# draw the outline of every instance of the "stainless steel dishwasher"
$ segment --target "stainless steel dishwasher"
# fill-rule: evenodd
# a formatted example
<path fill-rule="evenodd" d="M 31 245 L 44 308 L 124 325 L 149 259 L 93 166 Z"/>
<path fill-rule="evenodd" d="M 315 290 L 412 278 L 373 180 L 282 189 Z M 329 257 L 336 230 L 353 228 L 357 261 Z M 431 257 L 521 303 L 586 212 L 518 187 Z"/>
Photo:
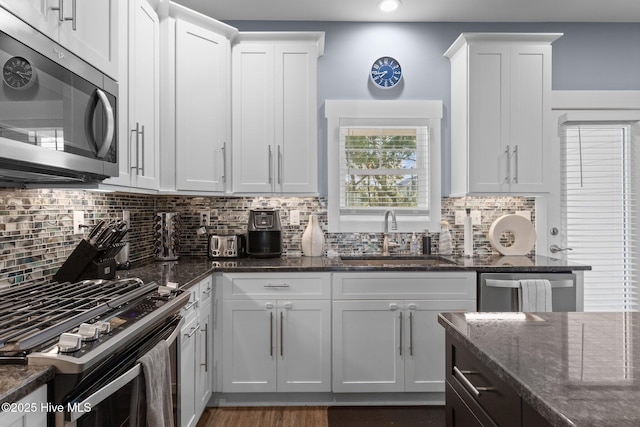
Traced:
<path fill-rule="evenodd" d="M 552 292 L 552 303 L 553 311 L 563 312 L 570 311 L 583 311 L 583 297 L 582 274 L 570 273 L 480 273 L 478 279 L 478 311 L 491 312 L 520 312 L 518 299 L 520 286 L 519 280 L 530 279 L 546 279 L 550 281 Z"/>

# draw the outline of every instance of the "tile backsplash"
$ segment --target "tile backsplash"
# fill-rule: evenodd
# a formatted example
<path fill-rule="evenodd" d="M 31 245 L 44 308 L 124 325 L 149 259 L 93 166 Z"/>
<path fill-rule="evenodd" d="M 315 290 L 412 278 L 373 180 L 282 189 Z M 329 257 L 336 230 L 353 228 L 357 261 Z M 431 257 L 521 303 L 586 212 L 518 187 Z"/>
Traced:
<path fill-rule="evenodd" d="M 150 195 L 63 190 L 8 190 L 0 190 L 0 287 L 26 282 L 49 281 L 89 229 L 84 229 L 83 234 L 73 235 L 73 211 L 84 211 L 84 224 L 90 226 L 100 220 L 122 218 L 122 210 L 129 210 L 131 219 L 130 244 L 130 260 L 134 262 L 153 258 L 152 250 L 154 217 L 156 212 L 177 212 L 181 215 L 180 236 L 180 254 L 184 256 L 206 256 L 207 238 L 197 233 L 200 211 L 210 212 L 211 224 L 209 233 L 232 234 L 245 232 L 249 209 L 274 208 L 280 210 L 283 233 L 283 248 L 285 255 L 294 256 L 301 254 L 301 238 L 311 213 L 318 214 L 321 227 L 326 230 L 326 199 L 315 197 L 210 197 Z M 482 225 L 474 227 L 474 252 L 483 255 L 493 253 L 487 235 L 491 223 L 501 215 L 518 211 L 529 211 L 535 224 L 535 202 L 533 198 L 517 197 L 466 197 L 462 198 L 442 198 L 442 219 L 450 222 L 454 243 L 454 256 L 463 252 L 462 227 L 454 225 L 455 211 L 470 208 L 481 211 Z M 382 233 L 325 233 L 327 253 L 356 254 L 379 252 L 382 240 Z M 406 233 L 396 233 L 393 237 L 407 251 L 411 235 Z M 290 225 L 289 213 L 292 209 L 300 212 L 300 225 Z M 437 252 L 438 235 L 432 233 L 432 249 Z"/>

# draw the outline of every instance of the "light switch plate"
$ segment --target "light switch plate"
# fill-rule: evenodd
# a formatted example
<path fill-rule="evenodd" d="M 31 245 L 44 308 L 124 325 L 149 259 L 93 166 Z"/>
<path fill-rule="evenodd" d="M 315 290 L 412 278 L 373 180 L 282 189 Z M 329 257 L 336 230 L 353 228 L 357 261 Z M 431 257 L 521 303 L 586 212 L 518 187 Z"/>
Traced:
<path fill-rule="evenodd" d="M 524 217 L 530 221 L 531 219 L 531 211 L 516 211 L 516 215 L 519 215 Z"/>
<path fill-rule="evenodd" d="M 84 211 L 73 211 L 73 234 L 82 234 L 82 231 L 80 226 L 83 224 L 84 220 Z"/>
<path fill-rule="evenodd" d="M 464 218 L 466 215 L 466 211 L 455 211 L 455 225 L 463 225 L 464 223 Z"/>
<path fill-rule="evenodd" d="M 130 211 L 128 210 L 123 210 L 122 213 L 122 218 L 123 222 L 126 222 L 129 226 L 130 224 Z"/>
<path fill-rule="evenodd" d="M 298 210 L 291 210 L 289 213 L 290 221 L 290 225 L 300 225 L 300 211 Z"/>

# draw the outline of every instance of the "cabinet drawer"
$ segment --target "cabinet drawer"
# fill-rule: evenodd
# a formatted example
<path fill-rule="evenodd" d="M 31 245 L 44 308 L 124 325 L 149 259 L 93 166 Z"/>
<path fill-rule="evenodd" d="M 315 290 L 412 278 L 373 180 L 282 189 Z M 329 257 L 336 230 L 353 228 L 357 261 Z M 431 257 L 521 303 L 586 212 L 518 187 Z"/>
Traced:
<path fill-rule="evenodd" d="M 250 273 L 223 274 L 223 299 L 253 299 L 257 298 L 276 299 L 284 298 L 291 299 L 331 299 L 330 273 L 311 274 L 307 273 L 264 273 L 260 274 Z"/>
<path fill-rule="evenodd" d="M 378 272 L 376 273 L 337 273 L 333 275 L 333 299 L 423 299 L 448 300 L 476 299 L 476 276 L 474 272 L 438 272 L 416 273 Z"/>
<path fill-rule="evenodd" d="M 521 424 L 521 398 L 513 389 L 489 369 L 456 340 L 448 334 L 446 340 L 446 355 L 447 359 L 446 380 L 471 409 L 475 404 L 480 407 L 492 422 L 499 426 L 515 426 Z M 482 411 L 473 411 L 480 415 Z"/>

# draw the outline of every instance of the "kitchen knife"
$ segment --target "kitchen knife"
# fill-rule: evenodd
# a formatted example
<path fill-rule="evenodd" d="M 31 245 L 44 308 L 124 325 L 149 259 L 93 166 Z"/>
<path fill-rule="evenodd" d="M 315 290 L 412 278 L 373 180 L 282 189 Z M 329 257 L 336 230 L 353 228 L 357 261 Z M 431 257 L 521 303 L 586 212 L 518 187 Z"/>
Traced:
<path fill-rule="evenodd" d="M 104 226 L 105 222 L 104 220 L 99 220 L 94 226 L 90 232 L 86 239 L 91 245 L 95 246 L 96 241 L 98 234 L 98 233 L 103 226 Z"/>

